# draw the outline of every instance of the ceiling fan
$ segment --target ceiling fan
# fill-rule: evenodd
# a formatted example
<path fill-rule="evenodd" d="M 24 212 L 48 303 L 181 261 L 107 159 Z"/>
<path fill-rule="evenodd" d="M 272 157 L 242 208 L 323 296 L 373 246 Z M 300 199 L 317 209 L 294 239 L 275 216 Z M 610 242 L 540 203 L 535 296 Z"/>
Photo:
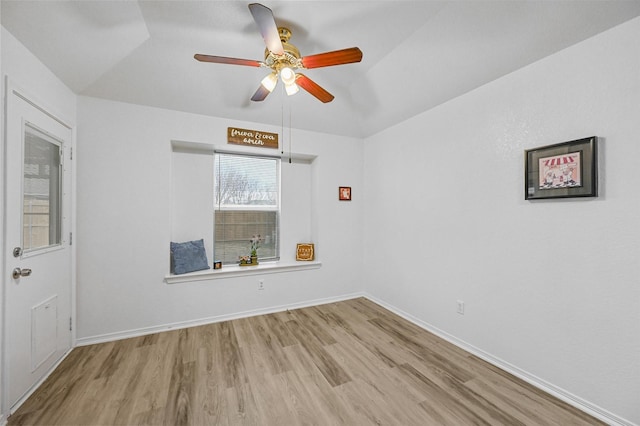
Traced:
<path fill-rule="evenodd" d="M 264 61 L 250 60 L 200 54 L 195 54 L 194 57 L 197 61 L 259 67 L 271 68 L 271 73 L 265 77 L 251 99 L 253 101 L 262 101 L 272 92 L 276 85 L 279 76 L 285 86 L 288 95 L 292 95 L 298 92 L 299 86 L 324 103 L 331 102 L 335 97 L 305 75 L 295 71 L 301 69 L 310 69 L 358 62 L 362 61 L 362 52 L 356 47 L 301 57 L 299 50 L 288 42 L 292 32 L 286 27 L 277 27 L 271 9 L 259 3 L 251 3 L 248 7 L 259 28 L 266 45 Z"/>

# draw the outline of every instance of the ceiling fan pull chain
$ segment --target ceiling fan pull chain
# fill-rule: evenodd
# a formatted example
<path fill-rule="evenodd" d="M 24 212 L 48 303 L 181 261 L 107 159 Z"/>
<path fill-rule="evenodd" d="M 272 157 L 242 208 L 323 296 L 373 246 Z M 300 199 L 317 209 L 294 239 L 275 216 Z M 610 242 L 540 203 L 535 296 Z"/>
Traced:
<path fill-rule="evenodd" d="M 282 139 L 281 148 L 281 155 L 284 155 L 284 96 L 282 96 L 281 99 L 281 135 Z"/>

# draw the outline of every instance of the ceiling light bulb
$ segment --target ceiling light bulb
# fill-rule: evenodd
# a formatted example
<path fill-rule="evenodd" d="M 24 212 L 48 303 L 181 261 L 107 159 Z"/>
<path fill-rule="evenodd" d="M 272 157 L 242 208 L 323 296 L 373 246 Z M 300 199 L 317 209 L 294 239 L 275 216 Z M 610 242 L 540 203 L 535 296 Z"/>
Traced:
<path fill-rule="evenodd" d="M 299 87 L 294 83 L 293 84 L 285 85 L 286 92 L 288 96 L 294 95 L 295 94 L 299 91 Z"/>
<path fill-rule="evenodd" d="M 285 85 L 290 85 L 294 83 L 295 83 L 295 79 L 296 77 L 295 73 L 291 68 L 285 67 L 281 69 L 280 74 L 282 80 Z"/>
<path fill-rule="evenodd" d="M 272 92 L 275 87 L 277 83 L 277 76 L 275 72 L 268 75 L 261 81 L 261 85 L 270 92 Z"/>

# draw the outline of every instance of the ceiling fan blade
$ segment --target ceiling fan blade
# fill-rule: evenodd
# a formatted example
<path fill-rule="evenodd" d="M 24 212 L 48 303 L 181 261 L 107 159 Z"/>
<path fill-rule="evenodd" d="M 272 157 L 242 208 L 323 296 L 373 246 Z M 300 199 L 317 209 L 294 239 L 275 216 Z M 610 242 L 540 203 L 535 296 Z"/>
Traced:
<path fill-rule="evenodd" d="M 251 100 L 256 102 L 263 101 L 271 92 L 267 89 L 261 84 L 256 91 L 252 97 Z"/>
<path fill-rule="evenodd" d="M 284 54 L 284 50 L 280 38 L 277 26 L 273 15 L 272 10 L 261 4 L 257 3 L 253 3 L 248 6 L 253 17 L 259 28 L 268 50 L 275 54 L 280 55 Z"/>
<path fill-rule="evenodd" d="M 324 103 L 331 102 L 335 97 L 332 95 L 323 88 L 303 74 L 298 73 L 296 79 L 296 84 Z"/>
<path fill-rule="evenodd" d="M 323 53 L 313 55 L 304 57 L 301 60 L 304 67 L 308 69 L 345 64 L 359 62 L 362 60 L 362 51 L 356 47 Z"/>
<path fill-rule="evenodd" d="M 226 57 L 208 55 L 200 54 L 195 54 L 194 57 L 197 60 L 203 62 L 220 63 L 225 64 L 242 65 L 247 66 L 260 67 L 262 64 L 262 62 L 254 60 L 241 59 Z"/>

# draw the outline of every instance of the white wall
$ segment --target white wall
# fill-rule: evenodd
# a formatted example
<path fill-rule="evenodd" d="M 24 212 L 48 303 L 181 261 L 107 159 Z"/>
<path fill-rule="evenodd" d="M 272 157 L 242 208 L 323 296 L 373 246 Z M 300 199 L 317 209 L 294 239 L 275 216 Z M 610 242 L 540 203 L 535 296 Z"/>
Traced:
<path fill-rule="evenodd" d="M 28 95 L 42 107 L 71 124 L 75 123 L 76 109 L 76 96 L 48 69 L 6 30 L 2 27 L 0 36 L 1 48 L 0 73 L 3 98 L 0 107 L 2 124 L 0 133 L 2 140 L 0 147 L 0 224 L 4 224 L 4 168 L 5 160 L 3 156 L 4 150 L 4 130 L 5 108 L 4 97 L 6 92 L 5 77 L 9 78 L 12 85 Z M 2 368 L 0 368 L 0 422 L 6 412 L 2 406 L 4 402 L 4 382 L 2 376 Z M 4 265 L 5 271 L 0 271 L 1 275 L 0 283 L 3 290 L 9 277 L 7 271 L 12 265 Z M 4 342 L 3 329 L 4 315 L 0 315 L 0 342 Z M 2 245 L 2 259 L 5 259 L 5 245 L 4 236 L 0 230 Z M 4 308 L 4 291 L 0 291 L 0 307 Z M 2 351 L 0 351 L 0 365 L 2 365 Z"/>
<path fill-rule="evenodd" d="M 4 119 L 5 115 L 4 106 L 4 102 L 0 102 L 0 141 L 0 171 L 0 241 L 5 241 L 4 230 L 4 210 L 5 199 L 4 188 L 4 169 L 5 159 L 4 154 L 5 150 L 4 139 Z M 3 375 L 4 365 L 4 315 L 0 315 L 0 423 L 4 423 L 5 419 L 4 406 L 4 385 L 4 379 Z M 0 52 L 5 51 L 2 47 L 2 41 L 5 29 L 0 26 Z M 0 260 L 0 276 L 6 277 L 4 262 Z M 3 63 L 2 55 L 0 53 L 0 80 L 4 74 L 2 65 Z M 0 291 L 0 306 L 4 308 L 4 291 Z M 0 81 L 2 97 L 4 100 L 5 87 L 5 83 Z M 4 260 L 5 252 L 4 243 L 0 249 L 0 254 Z M 0 278 L 0 284 L 4 289 L 5 285 L 5 278 Z"/>
<path fill-rule="evenodd" d="M 640 194 L 637 176 L 640 147 L 640 19 L 635 19 L 478 89 L 365 140 L 365 274 L 366 291 L 388 305 L 540 380 L 618 417 L 640 424 Z M 524 201 L 523 150 L 594 135 L 600 138 L 600 197 L 584 200 Z M 465 315 L 456 314 L 456 300 L 465 301 Z"/>
<path fill-rule="evenodd" d="M 265 275 L 265 290 L 257 291 L 257 276 L 167 285 L 163 280 L 169 269 L 169 245 L 172 235 L 190 238 L 184 229 L 177 229 L 173 221 L 171 161 L 185 161 L 172 153 L 171 140 L 225 145 L 227 126 L 262 130 L 277 133 L 280 129 L 253 123 L 226 120 L 85 97 L 79 97 L 78 120 L 78 285 L 78 337 L 80 341 L 89 341 L 137 330 L 259 311 L 320 300 L 334 299 L 362 292 L 360 251 L 362 238 L 362 140 L 293 130 L 293 151 L 317 156 L 311 168 L 312 192 L 295 193 L 301 189 L 289 185 L 282 195 L 311 203 L 311 219 L 298 228 L 316 243 L 322 267 L 316 270 Z M 351 185 L 356 195 L 351 203 L 339 203 L 337 193 L 339 185 Z M 290 174 L 288 163 L 283 160 L 283 178 Z M 283 217 L 287 214 L 288 199 L 283 201 Z M 194 166 L 208 160 L 194 157 Z M 294 246 L 285 248 L 283 252 L 293 253 Z M 209 230 L 202 230 L 203 236 L 211 236 Z M 202 179 L 208 179 L 208 172 L 203 172 Z"/>

